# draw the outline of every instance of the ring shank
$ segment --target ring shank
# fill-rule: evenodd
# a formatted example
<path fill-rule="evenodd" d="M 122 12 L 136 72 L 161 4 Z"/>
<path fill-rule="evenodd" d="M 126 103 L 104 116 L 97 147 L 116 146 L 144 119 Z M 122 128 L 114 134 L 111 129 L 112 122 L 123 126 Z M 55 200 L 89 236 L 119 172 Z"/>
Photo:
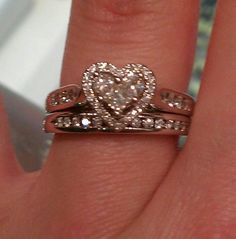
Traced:
<path fill-rule="evenodd" d="M 193 114 L 194 106 L 194 101 L 192 97 L 186 94 L 176 91 L 169 89 L 164 88 L 156 91 L 155 103 L 151 104 L 157 109 L 162 112 L 172 113 L 190 116 Z M 85 103 L 84 99 L 83 93 L 80 86 L 75 84 L 71 84 L 60 88 L 50 93 L 47 98 L 46 103 L 46 109 L 48 113 L 72 109 L 73 108 Z"/>

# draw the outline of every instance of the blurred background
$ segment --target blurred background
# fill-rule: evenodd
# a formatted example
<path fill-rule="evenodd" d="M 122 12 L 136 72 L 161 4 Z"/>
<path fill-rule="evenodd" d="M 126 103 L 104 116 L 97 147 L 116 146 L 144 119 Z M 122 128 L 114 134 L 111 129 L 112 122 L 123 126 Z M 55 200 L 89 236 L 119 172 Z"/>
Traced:
<path fill-rule="evenodd" d="M 58 87 L 62 60 L 70 11 L 71 0 L 0 0 L 0 87 L 5 99 L 8 103 L 6 106 L 9 117 L 13 142 L 20 162 L 26 171 L 33 171 L 39 169 L 46 154 L 51 141 L 51 135 L 47 135 L 41 132 L 41 124 L 44 114 L 43 108 L 46 95 L 52 90 Z M 205 61 L 204 61 L 214 14 L 214 9 L 216 0 L 202 0 L 201 17 L 199 23 L 199 30 L 195 61 L 192 79 L 189 88 L 190 95 L 196 96 L 199 89 L 200 77 Z"/>

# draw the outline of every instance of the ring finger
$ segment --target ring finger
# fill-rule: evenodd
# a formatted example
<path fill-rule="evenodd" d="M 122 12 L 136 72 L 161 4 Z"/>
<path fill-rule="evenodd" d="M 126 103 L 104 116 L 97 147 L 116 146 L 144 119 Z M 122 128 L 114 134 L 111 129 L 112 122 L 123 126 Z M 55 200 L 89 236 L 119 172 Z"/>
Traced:
<path fill-rule="evenodd" d="M 177 138 L 172 136 L 156 136 L 112 135 L 61 135 L 55 137 L 48 162 L 43 171 L 43 180 L 47 180 L 53 175 L 60 179 L 56 182 L 52 180 L 52 188 L 59 187 L 67 197 L 71 204 L 64 209 L 63 215 L 70 215 L 73 221 L 81 221 L 83 230 L 79 232 L 86 238 L 94 238 L 93 229 L 97 237 L 112 235 L 116 233 L 133 220 L 149 200 L 176 154 L 176 144 Z M 182 91 L 186 89 L 191 71 L 195 45 L 198 13 L 198 0 L 171 0 L 167 1 L 141 0 L 136 1 L 132 0 L 127 1 L 123 0 L 84 0 L 78 1 L 74 0 L 62 72 L 62 85 L 73 83 L 80 83 L 83 72 L 91 63 L 103 61 L 112 62 L 118 66 L 122 66 L 128 63 L 141 63 L 151 68 L 159 79 L 158 86 L 176 89 Z M 80 215 L 76 214 L 75 208 L 79 209 Z"/>

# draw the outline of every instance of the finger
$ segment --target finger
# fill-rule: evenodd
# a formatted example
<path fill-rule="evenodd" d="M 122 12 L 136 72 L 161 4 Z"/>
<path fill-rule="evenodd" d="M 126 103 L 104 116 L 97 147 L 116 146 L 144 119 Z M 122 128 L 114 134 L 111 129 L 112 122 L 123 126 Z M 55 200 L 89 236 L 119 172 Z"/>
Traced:
<path fill-rule="evenodd" d="M 16 177 L 18 175 L 23 173 L 23 171 L 17 161 L 15 155 L 10 137 L 10 134 L 8 120 L 3 104 L 3 100 L 4 99 L 0 98 L 0 184 L 5 183 L 8 179 Z"/>
<path fill-rule="evenodd" d="M 60 188 L 60 193 L 66 195 L 67 205 L 62 213 L 71 217 L 68 223 L 74 222 L 74 231 L 87 238 L 99 237 L 114 235 L 138 215 L 152 195 L 176 154 L 176 137 L 160 137 L 125 135 L 99 135 L 95 136 L 87 135 L 56 136 L 48 161 L 42 173 L 44 182 L 52 183 L 50 188 Z M 119 66 L 132 62 L 142 63 L 153 69 L 159 79 L 159 85 L 176 89 L 181 91 L 186 89 L 191 71 L 196 35 L 198 12 L 198 1 L 194 0 L 146 1 L 103 0 L 95 1 L 84 1 L 73 1 L 72 13 L 62 75 L 62 84 L 79 83 L 84 69 L 92 63 L 102 61 L 109 61 Z M 80 229 L 76 230 L 78 221 L 80 221 Z M 45 194 L 51 195 L 50 189 Z M 52 179 L 56 177 L 58 182 Z"/>
<path fill-rule="evenodd" d="M 208 55 L 208 58 L 204 72 L 202 84 L 196 109 L 191 131 L 191 135 L 189 139 L 189 147 L 185 148 L 191 153 L 190 145 L 195 145 L 196 150 L 205 154 L 206 152 L 214 158 L 218 157 L 211 162 L 215 165 L 218 163 L 220 168 L 224 163 L 229 165 L 235 161 L 232 156 L 235 156 L 235 147 L 232 147 L 236 139 L 236 126 L 234 122 L 236 117 L 235 98 L 236 80 L 235 82 L 236 72 L 236 47 L 235 43 L 236 31 L 236 14 L 235 16 L 236 6 L 235 1 L 230 0 L 228 1 L 219 1 L 217 13 Z M 222 161 L 221 157 L 226 158 Z M 200 156 L 198 160 L 202 160 Z"/>
<path fill-rule="evenodd" d="M 226 1 L 220 0 L 218 4 L 215 22 L 201 88 L 198 102 L 196 108 L 191 133 L 185 148 L 176 162 L 172 167 L 167 177 L 155 195 L 152 201 L 133 226 L 122 235 L 121 239 L 130 238 L 177 238 L 235 238 L 236 232 L 235 226 L 236 210 L 235 204 L 236 200 L 235 186 L 236 152 L 234 145 L 236 141 L 236 127 L 234 122 L 236 117 L 235 98 L 235 94 L 236 84 L 235 80 L 236 72 L 236 47 L 235 43 L 236 31 L 236 2 L 232 0 Z"/>

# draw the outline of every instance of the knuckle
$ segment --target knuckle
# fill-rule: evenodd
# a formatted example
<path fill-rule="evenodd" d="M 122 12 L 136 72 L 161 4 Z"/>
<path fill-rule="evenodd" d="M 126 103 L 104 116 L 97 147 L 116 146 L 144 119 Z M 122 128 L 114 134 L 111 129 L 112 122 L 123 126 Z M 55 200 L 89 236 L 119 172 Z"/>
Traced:
<path fill-rule="evenodd" d="M 113 45 L 116 44 L 122 45 L 123 44 L 130 44 L 142 42 L 141 41 L 140 35 L 149 35 L 151 38 L 153 30 L 149 28 L 154 28 L 153 20 L 153 16 L 155 12 L 153 6 L 151 8 L 151 3 L 155 2 L 151 0 L 82 0 L 75 2 L 78 13 L 79 14 L 80 22 L 76 25 L 83 29 L 83 34 L 86 34 L 86 38 L 88 38 L 99 43 L 108 43 Z"/>
<path fill-rule="evenodd" d="M 83 15 L 88 18 L 93 19 L 97 21 L 101 21 L 109 23 L 117 23 L 127 21 L 130 17 L 130 20 L 144 13 L 149 13 L 152 9 L 150 6 L 150 1 L 146 0 L 92 0 L 82 0 L 80 5 Z"/>
<path fill-rule="evenodd" d="M 144 10 L 142 2 L 141 2 L 138 0 L 101 0 L 97 2 L 101 4 L 99 5 L 104 8 L 106 10 L 113 15 L 122 16 L 132 16 L 136 15 L 140 13 Z"/>

